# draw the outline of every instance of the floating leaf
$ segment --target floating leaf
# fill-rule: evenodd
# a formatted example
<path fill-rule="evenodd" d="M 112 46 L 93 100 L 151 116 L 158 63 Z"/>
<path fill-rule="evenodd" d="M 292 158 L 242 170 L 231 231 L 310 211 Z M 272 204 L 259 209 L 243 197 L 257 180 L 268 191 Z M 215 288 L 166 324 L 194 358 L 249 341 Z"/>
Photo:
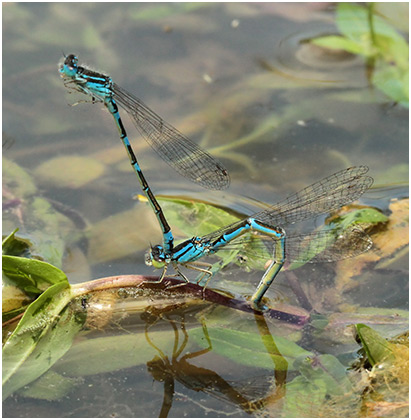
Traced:
<path fill-rule="evenodd" d="M 325 48 L 334 49 L 342 49 L 353 54 L 365 54 L 364 48 L 356 42 L 346 38 L 339 36 L 334 35 L 332 36 L 326 36 L 318 38 L 313 39 L 311 42 L 315 45 Z"/>
<path fill-rule="evenodd" d="M 230 224 L 238 221 L 239 217 L 229 213 L 226 209 L 219 208 L 209 203 L 203 202 L 196 200 L 173 197 L 157 196 L 170 224 L 179 228 L 187 237 L 196 236 L 201 236 L 205 235 Z"/>

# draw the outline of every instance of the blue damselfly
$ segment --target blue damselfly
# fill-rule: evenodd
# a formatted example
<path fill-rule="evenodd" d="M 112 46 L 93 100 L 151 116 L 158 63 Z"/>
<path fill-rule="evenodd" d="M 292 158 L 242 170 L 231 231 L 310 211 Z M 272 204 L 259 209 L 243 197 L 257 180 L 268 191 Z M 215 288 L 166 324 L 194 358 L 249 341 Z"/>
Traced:
<path fill-rule="evenodd" d="M 180 265 L 203 272 L 198 282 L 205 278 L 209 279 L 212 274 L 210 264 L 198 262 L 199 258 L 216 253 L 221 249 L 242 246 L 258 238 L 262 256 L 269 250 L 272 260 L 250 300 L 258 308 L 262 298 L 287 259 L 288 261 L 317 262 L 330 262 L 355 256 L 371 248 L 372 242 L 369 236 L 358 226 L 354 225 L 346 229 L 336 227 L 332 229 L 313 232 L 306 234 L 286 233 L 285 228 L 294 224 L 323 214 L 327 214 L 359 198 L 373 184 L 373 179 L 366 175 L 369 167 L 361 166 L 345 169 L 309 186 L 274 205 L 249 217 L 201 237 L 193 237 L 175 246 L 170 252 L 160 245 L 152 246 L 146 257 L 146 263 L 157 268 L 164 268 L 159 281 L 163 279 L 170 264 L 185 281 L 189 281 L 179 268 Z"/>
<path fill-rule="evenodd" d="M 113 117 L 124 145 L 142 188 L 157 217 L 163 233 L 163 245 L 167 252 L 171 252 L 173 245 L 173 237 L 169 226 L 161 209 L 144 176 L 133 151 L 119 113 L 117 103 L 128 113 L 137 129 L 155 151 L 172 167 L 178 172 L 190 180 L 210 189 L 223 189 L 229 186 L 229 176 L 227 171 L 221 163 L 182 134 L 172 126 L 166 122 L 140 100 L 113 82 L 109 76 L 78 65 L 78 59 L 75 55 L 71 54 L 64 57 L 64 61 L 58 66 L 66 88 L 91 96 L 93 102 L 99 102 L 104 104 Z"/>

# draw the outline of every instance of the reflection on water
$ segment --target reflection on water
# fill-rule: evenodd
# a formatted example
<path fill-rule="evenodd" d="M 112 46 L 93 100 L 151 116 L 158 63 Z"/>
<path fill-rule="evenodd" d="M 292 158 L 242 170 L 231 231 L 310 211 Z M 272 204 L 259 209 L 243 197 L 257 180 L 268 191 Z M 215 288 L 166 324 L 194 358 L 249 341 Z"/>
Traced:
<path fill-rule="evenodd" d="M 222 310 L 214 305 L 197 300 L 179 299 L 175 296 L 162 293 L 152 296 L 148 306 L 143 306 L 148 297 L 137 290 L 117 290 L 94 293 L 91 298 L 81 299 L 81 306 L 87 310 L 86 328 L 89 332 L 87 341 L 81 341 L 54 366 L 57 372 L 69 372 L 78 371 L 87 377 L 92 371 L 96 375 L 99 369 L 87 362 L 92 348 L 95 358 L 108 361 L 107 356 L 111 353 L 111 365 L 120 368 L 122 355 L 133 352 L 134 363 L 124 359 L 123 366 L 145 364 L 149 375 L 163 386 L 161 406 L 156 386 L 151 397 L 158 400 L 158 412 L 151 414 L 156 417 L 174 416 L 183 408 L 182 401 L 191 406 L 200 417 L 202 412 L 240 416 L 242 412 L 254 415 L 264 412 L 266 405 L 283 397 L 288 363 L 276 345 L 264 316 L 257 314 L 242 318 L 241 326 L 251 328 L 256 322 L 257 330 L 248 334 L 256 343 L 249 343 L 246 350 L 238 348 L 236 343 L 231 343 L 234 353 L 214 362 L 206 356 L 214 350 L 221 355 L 222 348 L 217 339 L 219 328 L 215 323 L 215 313 Z M 243 355 L 253 351 L 268 355 L 264 360 L 264 375 L 248 377 L 250 369 L 243 367 L 235 373 L 234 366 L 239 363 Z M 218 318 L 224 315 L 226 327 L 230 332 L 232 322 L 238 323 L 227 309 L 224 314 L 218 313 Z M 143 414 L 137 406 L 130 402 L 129 407 L 138 417 Z M 193 396 L 192 391 L 209 396 L 199 400 Z M 99 372 L 110 371 L 110 364 L 104 364 Z M 119 341 L 127 348 L 119 350 Z M 151 381 L 140 377 L 139 381 Z"/>

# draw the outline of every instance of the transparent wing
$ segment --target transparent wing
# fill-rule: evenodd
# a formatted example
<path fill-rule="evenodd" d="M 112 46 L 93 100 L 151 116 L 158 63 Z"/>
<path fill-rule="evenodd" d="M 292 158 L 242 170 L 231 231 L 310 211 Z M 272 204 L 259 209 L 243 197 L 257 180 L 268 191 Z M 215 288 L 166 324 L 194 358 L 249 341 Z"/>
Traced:
<path fill-rule="evenodd" d="M 283 227 L 298 222 L 335 210 L 358 199 L 373 183 L 373 178 L 363 175 L 368 172 L 368 167 L 364 166 L 352 167 L 338 172 L 317 182 L 290 196 L 283 201 L 256 214 L 253 217 L 263 222 Z"/>
<path fill-rule="evenodd" d="M 228 188 L 230 181 L 228 172 L 220 162 L 186 137 L 175 128 L 163 120 L 141 101 L 117 85 L 113 83 L 113 97 L 119 104 L 128 113 L 137 129 L 146 140 L 151 147 L 158 153 L 161 158 L 180 174 L 194 182 L 199 184 L 206 188 L 218 190 Z"/>
<path fill-rule="evenodd" d="M 368 176 L 364 176 L 368 171 L 368 167 L 364 166 L 352 167 L 338 172 L 324 179 L 309 186 L 278 203 L 250 216 L 261 222 L 268 224 L 274 227 L 278 226 L 284 228 L 295 223 L 330 212 L 358 199 L 373 183 L 373 179 Z M 202 237 L 203 240 L 212 242 L 221 236 L 224 232 L 234 229 L 245 221 L 241 220 Z"/>
<path fill-rule="evenodd" d="M 320 262 L 331 262 L 353 257 L 368 251 L 372 246 L 372 239 L 359 226 L 354 225 L 344 230 L 340 229 L 330 229 L 298 235 L 286 236 L 285 249 L 286 261 L 290 263 L 293 262 L 311 263 Z M 271 237 L 250 232 L 249 234 L 242 236 L 223 247 L 222 250 L 229 251 L 237 251 L 239 256 L 245 262 L 255 260 L 260 265 L 262 261 L 272 259 L 274 254 L 275 240 Z"/>

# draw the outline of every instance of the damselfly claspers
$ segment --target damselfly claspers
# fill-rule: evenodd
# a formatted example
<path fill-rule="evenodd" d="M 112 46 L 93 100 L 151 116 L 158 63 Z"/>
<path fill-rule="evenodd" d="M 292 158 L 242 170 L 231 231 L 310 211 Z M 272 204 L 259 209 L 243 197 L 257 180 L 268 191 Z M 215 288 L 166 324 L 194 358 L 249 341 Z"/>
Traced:
<path fill-rule="evenodd" d="M 146 257 L 146 263 L 157 268 L 164 268 L 159 281 L 163 279 L 170 264 L 184 280 L 189 281 L 179 268 L 180 265 L 203 272 L 198 282 L 212 275 L 209 264 L 197 262 L 200 258 L 217 252 L 221 249 L 241 245 L 255 238 L 255 233 L 261 241 L 261 254 L 265 254 L 271 249 L 272 260 L 251 298 L 253 305 L 258 308 L 262 298 L 286 260 L 309 262 L 334 261 L 355 256 L 371 248 L 372 242 L 369 236 L 359 227 L 355 225 L 343 230 L 339 228 L 318 231 L 307 234 L 286 234 L 285 227 L 335 210 L 359 198 L 373 184 L 373 179 L 365 175 L 368 171 L 368 166 L 347 168 L 309 186 L 274 205 L 249 217 L 201 237 L 196 236 L 181 243 L 169 250 L 160 245 L 152 246 Z"/>
<path fill-rule="evenodd" d="M 223 189 L 229 187 L 229 176 L 227 171 L 221 163 L 182 134 L 175 128 L 166 122 L 140 100 L 113 82 L 109 76 L 78 65 L 78 58 L 72 54 L 64 57 L 64 61 L 59 64 L 59 71 L 66 87 L 90 96 L 93 102 L 99 102 L 104 104 L 113 117 L 133 168 L 137 175 L 143 191 L 155 213 L 163 233 L 163 245 L 166 252 L 171 252 L 173 248 L 173 237 L 169 226 L 159 205 L 144 176 L 133 151 L 119 113 L 117 103 L 128 113 L 137 129 L 159 156 L 178 172 L 190 180 L 210 189 Z"/>

